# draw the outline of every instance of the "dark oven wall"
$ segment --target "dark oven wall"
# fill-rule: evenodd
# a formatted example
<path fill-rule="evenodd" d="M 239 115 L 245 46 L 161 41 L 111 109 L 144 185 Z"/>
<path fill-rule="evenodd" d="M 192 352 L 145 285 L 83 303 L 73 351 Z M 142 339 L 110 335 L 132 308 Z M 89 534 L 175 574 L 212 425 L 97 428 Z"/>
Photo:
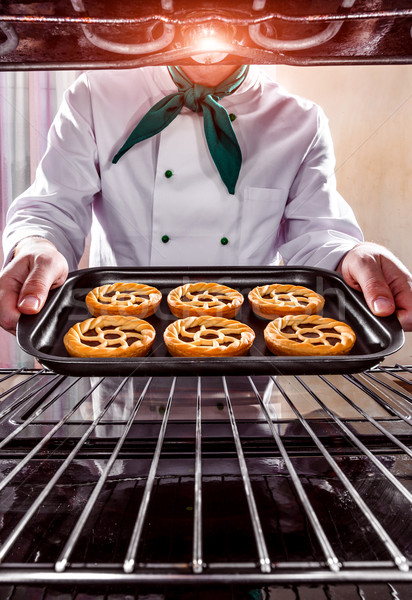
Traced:
<path fill-rule="evenodd" d="M 193 55 L 201 51 L 198 45 L 206 40 L 212 43 L 214 50 L 226 54 L 225 62 L 268 64 L 279 63 L 297 65 L 410 63 L 412 56 L 412 8 L 409 0 L 310 0 L 303 2 L 296 0 L 281 1 L 275 0 L 200 0 L 195 3 L 190 0 L 115 0 L 61 0 L 37 2 L 26 1 L 17 3 L 5 0 L 0 9 L 0 68 L 5 70 L 34 69 L 123 68 L 137 66 L 190 62 Z"/>

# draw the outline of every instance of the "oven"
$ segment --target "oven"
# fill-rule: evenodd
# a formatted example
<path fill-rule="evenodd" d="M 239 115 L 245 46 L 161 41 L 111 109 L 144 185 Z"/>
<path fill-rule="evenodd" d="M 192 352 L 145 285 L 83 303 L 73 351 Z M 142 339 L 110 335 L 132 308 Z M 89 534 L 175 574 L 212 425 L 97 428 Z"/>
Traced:
<path fill-rule="evenodd" d="M 198 370 L 153 371 L 149 374 L 59 371 L 54 365 L 32 364 L 19 354 L 14 363 L 0 366 L 0 599 L 128 600 L 155 599 L 408 600 L 412 594 L 412 370 L 407 337 L 405 349 L 375 364 L 346 369 L 286 371 Z M 67 70 L 122 68 L 189 62 L 193 53 L 200 53 L 196 40 L 217 28 L 222 62 L 304 67 L 338 65 L 406 65 L 412 62 L 412 9 L 409 2 L 334 0 L 309 2 L 250 0 L 227 2 L 162 0 L 157 2 L 93 0 L 13 3 L 5 0 L 0 11 L 0 68 L 5 71 Z"/>
<path fill-rule="evenodd" d="M 410 592 L 411 518 L 412 506 L 410 429 L 411 425 L 412 368 L 396 364 L 348 375 L 160 377 L 71 377 L 36 369 L 1 370 L 1 453 L 2 533 L 0 549 L 2 590 L 35 590 L 50 599 L 60 590 L 62 597 L 81 597 L 85 588 L 92 598 L 141 598 L 145 592 L 167 597 L 218 597 L 299 598 L 407 598 Z"/>

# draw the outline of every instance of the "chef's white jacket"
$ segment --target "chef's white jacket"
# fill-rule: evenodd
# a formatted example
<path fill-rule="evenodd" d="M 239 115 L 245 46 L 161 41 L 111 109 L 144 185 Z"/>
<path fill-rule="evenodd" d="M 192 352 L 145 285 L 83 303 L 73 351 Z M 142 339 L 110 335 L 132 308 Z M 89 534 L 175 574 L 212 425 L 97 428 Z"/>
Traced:
<path fill-rule="evenodd" d="M 334 153 L 327 120 L 322 110 L 312 102 L 290 94 L 255 67 L 251 68 L 245 81 L 237 91 L 220 101 L 228 112 L 243 155 L 242 165 L 234 196 L 230 195 L 220 178 L 206 145 L 202 115 L 185 108 L 173 122 L 159 134 L 134 146 L 114 165 L 112 159 L 143 115 L 159 100 L 177 89 L 165 67 L 149 67 L 132 70 L 94 71 L 83 74 L 68 90 L 50 131 L 48 147 L 39 167 L 33 185 L 12 203 L 4 236 L 6 262 L 18 240 L 32 234 L 50 239 L 67 259 L 71 270 L 75 269 L 83 253 L 85 240 L 91 228 L 90 265 L 136 266 L 140 265 L 181 266 L 278 264 L 280 257 L 285 264 L 308 265 L 334 269 L 344 253 L 362 240 L 362 234 L 351 209 L 336 190 Z"/>

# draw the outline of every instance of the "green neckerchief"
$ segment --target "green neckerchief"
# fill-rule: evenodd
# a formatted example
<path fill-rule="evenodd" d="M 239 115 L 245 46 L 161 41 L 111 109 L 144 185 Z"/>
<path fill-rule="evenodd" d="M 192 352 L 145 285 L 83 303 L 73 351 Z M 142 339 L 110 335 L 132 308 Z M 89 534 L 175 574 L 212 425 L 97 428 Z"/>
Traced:
<path fill-rule="evenodd" d="M 233 93 L 242 84 L 248 73 L 249 65 L 242 66 L 217 86 L 209 87 L 192 82 L 180 67 L 168 67 L 169 72 L 179 91 L 167 96 L 154 105 L 143 117 L 128 138 L 122 147 L 113 158 L 112 162 L 117 163 L 121 156 L 135 144 L 159 133 L 173 121 L 185 105 L 195 112 L 203 112 L 204 128 L 206 138 L 210 153 L 222 179 L 230 194 L 234 194 L 242 160 L 242 154 L 233 129 L 229 115 L 225 108 L 219 104 L 219 100 L 226 95 Z"/>

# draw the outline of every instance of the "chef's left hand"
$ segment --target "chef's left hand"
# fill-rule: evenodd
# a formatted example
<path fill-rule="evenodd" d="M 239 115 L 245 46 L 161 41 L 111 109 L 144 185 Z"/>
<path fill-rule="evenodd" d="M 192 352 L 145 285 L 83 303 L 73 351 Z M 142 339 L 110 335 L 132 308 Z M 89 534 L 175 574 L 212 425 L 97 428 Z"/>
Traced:
<path fill-rule="evenodd" d="M 374 243 L 366 242 L 356 246 L 343 257 L 337 269 L 342 275 L 345 281 L 353 288 L 362 292 L 369 307 L 374 314 L 381 317 L 390 315 L 395 312 L 402 326 L 405 331 L 412 331 L 412 275 L 401 261 L 387 249 Z"/>

